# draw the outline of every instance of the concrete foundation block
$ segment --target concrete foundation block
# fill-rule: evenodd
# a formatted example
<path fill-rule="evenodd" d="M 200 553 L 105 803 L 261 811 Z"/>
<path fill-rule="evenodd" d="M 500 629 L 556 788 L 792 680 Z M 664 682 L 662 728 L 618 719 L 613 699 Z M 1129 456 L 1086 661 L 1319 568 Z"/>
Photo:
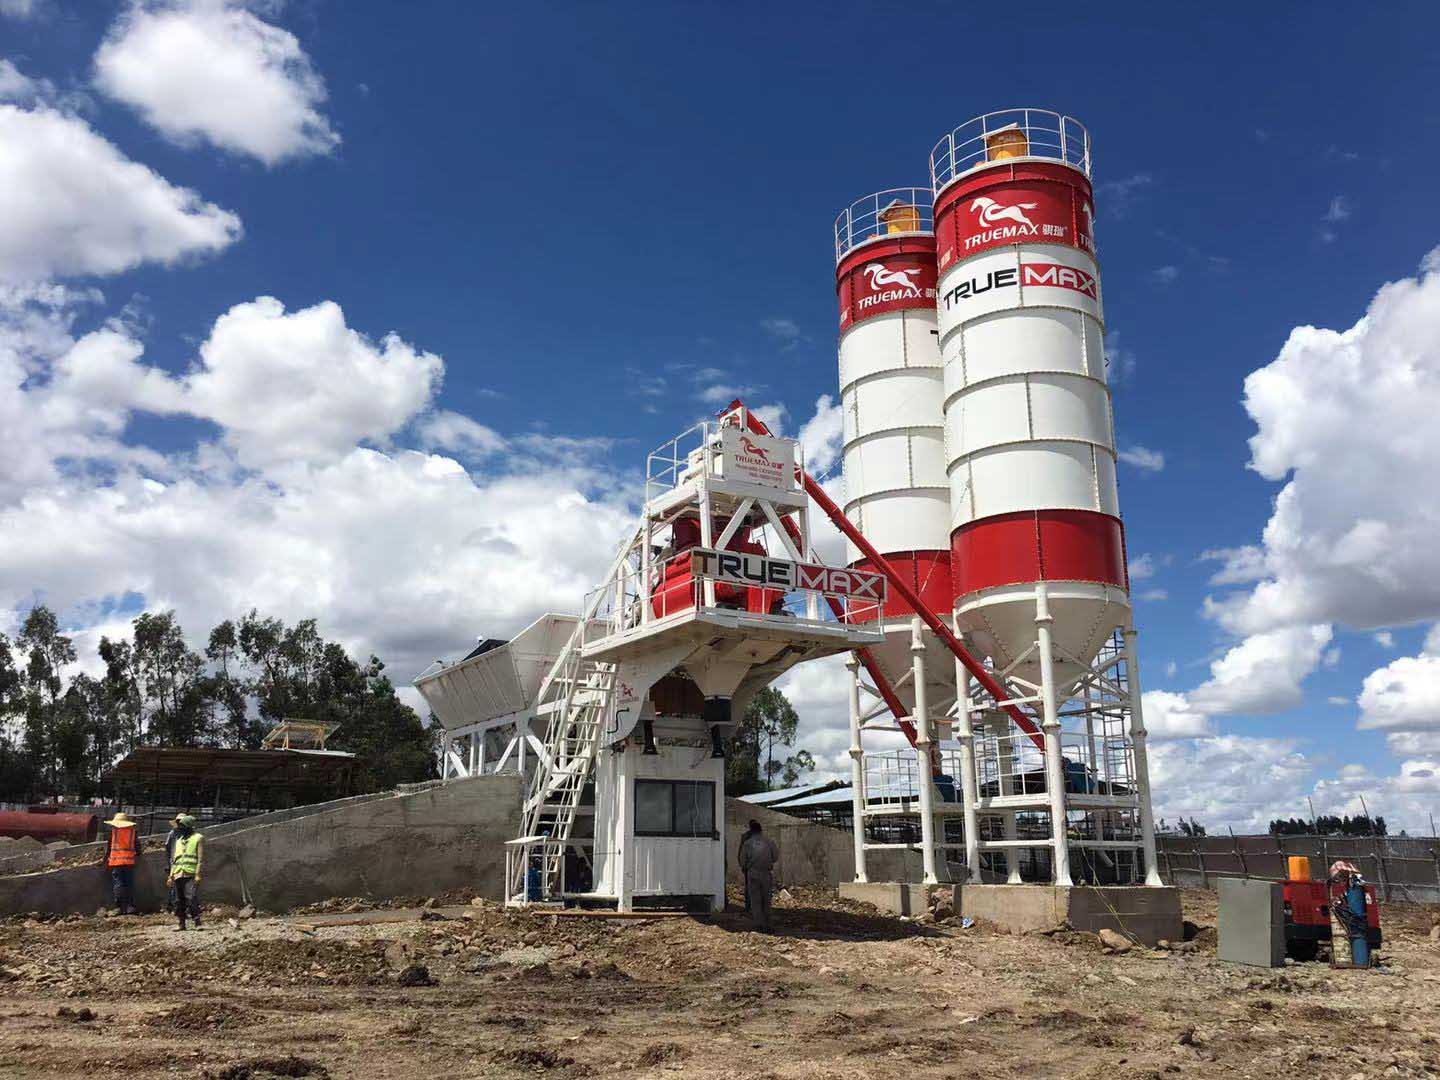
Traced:
<path fill-rule="evenodd" d="M 1218 959 L 1228 962 L 1267 967 L 1283 966 L 1286 951 L 1283 903 L 1283 888 L 1279 883 L 1223 877 L 1219 882 Z"/>
<path fill-rule="evenodd" d="M 930 897 L 942 890 L 947 890 L 951 887 L 895 882 L 843 882 L 838 887 L 840 898 L 869 904 L 886 913 L 913 917 L 930 911 Z"/>
<path fill-rule="evenodd" d="M 1179 941 L 1184 933 L 1179 891 L 1172 887 L 1117 886 L 973 885 L 957 886 L 959 912 L 964 916 L 983 919 L 1014 932 L 1048 930 L 1067 923 L 1075 929 L 1095 933 L 1108 927 L 1150 946 L 1162 940 Z"/>

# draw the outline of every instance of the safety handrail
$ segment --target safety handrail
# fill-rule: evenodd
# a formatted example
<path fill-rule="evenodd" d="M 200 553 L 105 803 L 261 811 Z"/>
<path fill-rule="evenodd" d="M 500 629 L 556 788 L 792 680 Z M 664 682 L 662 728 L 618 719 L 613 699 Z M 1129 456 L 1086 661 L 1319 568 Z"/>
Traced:
<path fill-rule="evenodd" d="M 1089 133 L 1079 121 L 1051 110 L 1017 108 L 990 112 L 968 121 L 941 138 L 932 149 L 930 160 L 932 186 L 935 194 L 958 177 L 975 168 L 1010 159 L 1045 159 L 1059 161 L 1082 171 L 1087 177 L 1091 175 L 1092 163 Z"/>
<path fill-rule="evenodd" d="M 930 189 L 915 187 L 904 187 L 882 190 L 856 200 L 838 214 L 834 222 L 835 252 L 837 262 L 853 249 L 872 240 L 891 235 L 927 235 L 933 233 L 933 199 Z"/>

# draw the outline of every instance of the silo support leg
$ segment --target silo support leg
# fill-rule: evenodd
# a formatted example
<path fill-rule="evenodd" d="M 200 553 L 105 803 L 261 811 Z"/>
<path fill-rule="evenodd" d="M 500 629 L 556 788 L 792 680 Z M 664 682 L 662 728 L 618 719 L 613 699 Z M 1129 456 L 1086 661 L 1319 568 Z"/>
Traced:
<path fill-rule="evenodd" d="M 928 712 L 925 663 L 925 646 L 922 620 L 917 617 L 912 620 L 912 676 L 917 737 L 915 746 L 917 783 L 919 794 L 923 871 L 924 884 L 938 884 L 935 842 L 933 740 Z"/>
<path fill-rule="evenodd" d="M 1046 782 L 1049 799 L 1052 831 L 1054 884 L 1060 887 L 1072 886 L 1069 864 L 1068 831 L 1064 769 L 1054 674 L 1051 632 L 1052 617 L 1048 609 L 1048 589 L 1044 581 L 1036 585 L 1036 615 L 1037 641 L 1041 667 L 1042 721 L 1045 749 Z"/>
<path fill-rule="evenodd" d="M 865 851 L 864 788 L 865 774 L 861 728 L 860 690 L 858 673 L 859 661 L 853 653 L 847 659 L 846 664 L 849 680 L 849 708 L 851 743 L 850 749 L 852 782 L 852 827 L 854 850 L 855 882 L 868 882 Z"/>
<path fill-rule="evenodd" d="M 962 793 L 964 813 L 967 877 L 970 883 L 979 884 L 981 880 L 978 813 L 976 808 L 978 796 L 975 766 L 973 719 L 971 713 L 969 672 L 957 658 L 955 663 L 961 768 Z M 958 638 L 959 628 L 957 619 L 955 628 Z"/>
<path fill-rule="evenodd" d="M 1146 872 L 1145 884 L 1152 887 L 1164 885 L 1158 870 L 1154 825 L 1148 771 L 1147 732 L 1144 725 L 1141 687 L 1135 643 L 1137 633 L 1133 627 L 1127 627 L 1123 632 L 1131 711 L 1131 727 L 1130 734 L 1133 748 L 1135 775 L 1134 780 L 1137 799 Z"/>

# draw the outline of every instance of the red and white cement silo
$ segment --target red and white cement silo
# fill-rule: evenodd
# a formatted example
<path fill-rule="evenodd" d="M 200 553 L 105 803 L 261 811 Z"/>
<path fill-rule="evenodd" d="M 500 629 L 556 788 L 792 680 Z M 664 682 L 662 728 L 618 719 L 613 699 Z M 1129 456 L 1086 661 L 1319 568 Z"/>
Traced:
<path fill-rule="evenodd" d="M 835 219 L 836 284 L 839 303 L 839 360 L 843 429 L 844 514 L 930 610 L 946 611 L 950 607 L 950 516 L 943 415 L 944 383 L 937 335 L 935 242 L 929 189 L 903 188 L 879 192 L 854 202 Z M 888 717 L 864 725 L 855 664 L 851 664 L 851 747 L 857 878 L 865 881 L 865 815 L 875 807 L 867 795 L 918 791 L 927 808 L 931 802 L 930 772 L 940 765 L 929 710 L 940 715 L 954 703 L 954 666 L 932 633 L 920 629 L 911 607 L 894 587 L 881 613 L 886 632 L 884 642 L 867 651 L 888 684 L 891 708 L 908 715 L 902 724 L 915 746 L 915 754 L 868 759 L 895 765 L 867 777 L 861 727 L 888 726 Z M 925 880 L 938 880 L 933 814 L 922 812 Z M 854 568 L 877 569 L 851 544 L 846 562 Z"/>
<path fill-rule="evenodd" d="M 1116 455 L 1105 360 L 1102 297 L 1094 247 L 1089 137 L 1073 119 L 1040 110 L 1014 110 L 973 119 L 942 139 L 931 155 L 939 274 L 937 307 L 944 370 L 954 608 L 971 641 L 997 665 L 1038 683 L 1038 658 L 1034 656 L 1036 582 L 1046 582 L 1059 682 L 1078 672 L 1128 618 L 1128 581 L 1116 483 Z"/>
<path fill-rule="evenodd" d="M 905 188 L 881 191 L 853 202 L 835 222 L 836 283 L 839 305 L 839 361 L 843 430 L 844 513 L 931 610 L 947 611 L 951 601 L 949 484 L 945 472 L 944 383 L 937 335 L 935 246 L 929 189 Z M 914 710 L 914 686 L 903 678 L 912 669 L 911 608 L 894 588 L 881 615 L 891 630 L 884 645 L 870 649 L 907 710 Z M 927 632 L 923 639 L 933 661 L 926 668 L 930 705 L 948 709 L 954 690 L 953 668 L 942 646 Z M 846 562 L 856 569 L 876 569 L 851 544 Z"/>
<path fill-rule="evenodd" d="M 929 192 L 923 188 L 885 190 L 855 202 L 838 216 L 835 225 L 839 327 L 840 390 L 843 415 L 844 513 L 933 608 L 946 609 L 950 600 L 949 553 L 949 486 L 945 471 L 942 368 L 937 339 L 935 238 L 931 226 Z M 885 615 L 909 617 L 908 606 L 894 593 Z M 852 545 L 847 562 L 869 569 Z"/>
<path fill-rule="evenodd" d="M 1116 475 L 1117 460 L 1104 350 L 1104 311 L 1094 240 L 1090 139 L 1082 124 L 1052 111 L 1021 109 L 978 116 L 941 139 L 931 154 L 938 269 L 938 330 L 944 367 L 946 444 L 952 521 L 951 574 L 956 625 L 1021 700 L 1038 705 L 1044 745 L 1013 732 L 1004 716 L 982 704 L 975 724 L 964 693 L 958 719 L 959 739 L 973 754 L 976 784 L 965 793 L 980 813 L 1003 818 L 1006 840 L 987 844 L 967 816 L 967 859 L 976 882 L 981 850 L 994 850 L 1008 862 L 1011 882 L 1020 880 L 1014 853 L 1021 847 L 1049 847 L 1054 884 L 1070 885 L 1072 853 L 1078 851 L 1083 879 L 1157 883 L 1145 739 Z M 1016 814 L 1048 815 L 1048 838 L 1017 835 Z M 1042 768 L 1046 779 L 1040 792 L 1029 779 Z"/>

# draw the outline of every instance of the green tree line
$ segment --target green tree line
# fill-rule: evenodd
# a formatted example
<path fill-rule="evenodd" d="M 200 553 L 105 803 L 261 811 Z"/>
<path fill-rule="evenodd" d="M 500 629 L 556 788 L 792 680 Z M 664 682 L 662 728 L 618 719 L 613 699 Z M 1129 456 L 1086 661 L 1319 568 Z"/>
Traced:
<path fill-rule="evenodd" d="M 1388 827 L 1383 816 L 1372 817 L 1362 814 L 1353 816 L 1319 815 L 1313 822 L 1297 818 L 1272 820 L 1269 829 L 1270 835 L 1301 835 L 1386 836 Z"/>
<path fill-rule="evenodd" d="M 435 777 L 435 734 L 399 699 L 381 661 L 372 655 L 363 664 L 321 635 L 313 618 L 289 625 L 253 610 L 238 620 L 226 620 L 210 630 L 203 653 L 192 650 L 173 611 L 143 613 L 133 620 L 130 639 L 102 637 L 97 650 L 105 671 L 98 677 L 73 670 L 78 659 L 72 639 L 61 633 L 56 614 L 41 604 L 27 613 L 13 641 L 0 633 L 0 801 L 25 801 L 52 794 L 88 798 L 100 792 L 103 773 L 137 746 L 258 748 L 265 733 L 281 718 L 340 723 L 326 747 L 356 754 L 352 782 L 357 793 Z"/>

